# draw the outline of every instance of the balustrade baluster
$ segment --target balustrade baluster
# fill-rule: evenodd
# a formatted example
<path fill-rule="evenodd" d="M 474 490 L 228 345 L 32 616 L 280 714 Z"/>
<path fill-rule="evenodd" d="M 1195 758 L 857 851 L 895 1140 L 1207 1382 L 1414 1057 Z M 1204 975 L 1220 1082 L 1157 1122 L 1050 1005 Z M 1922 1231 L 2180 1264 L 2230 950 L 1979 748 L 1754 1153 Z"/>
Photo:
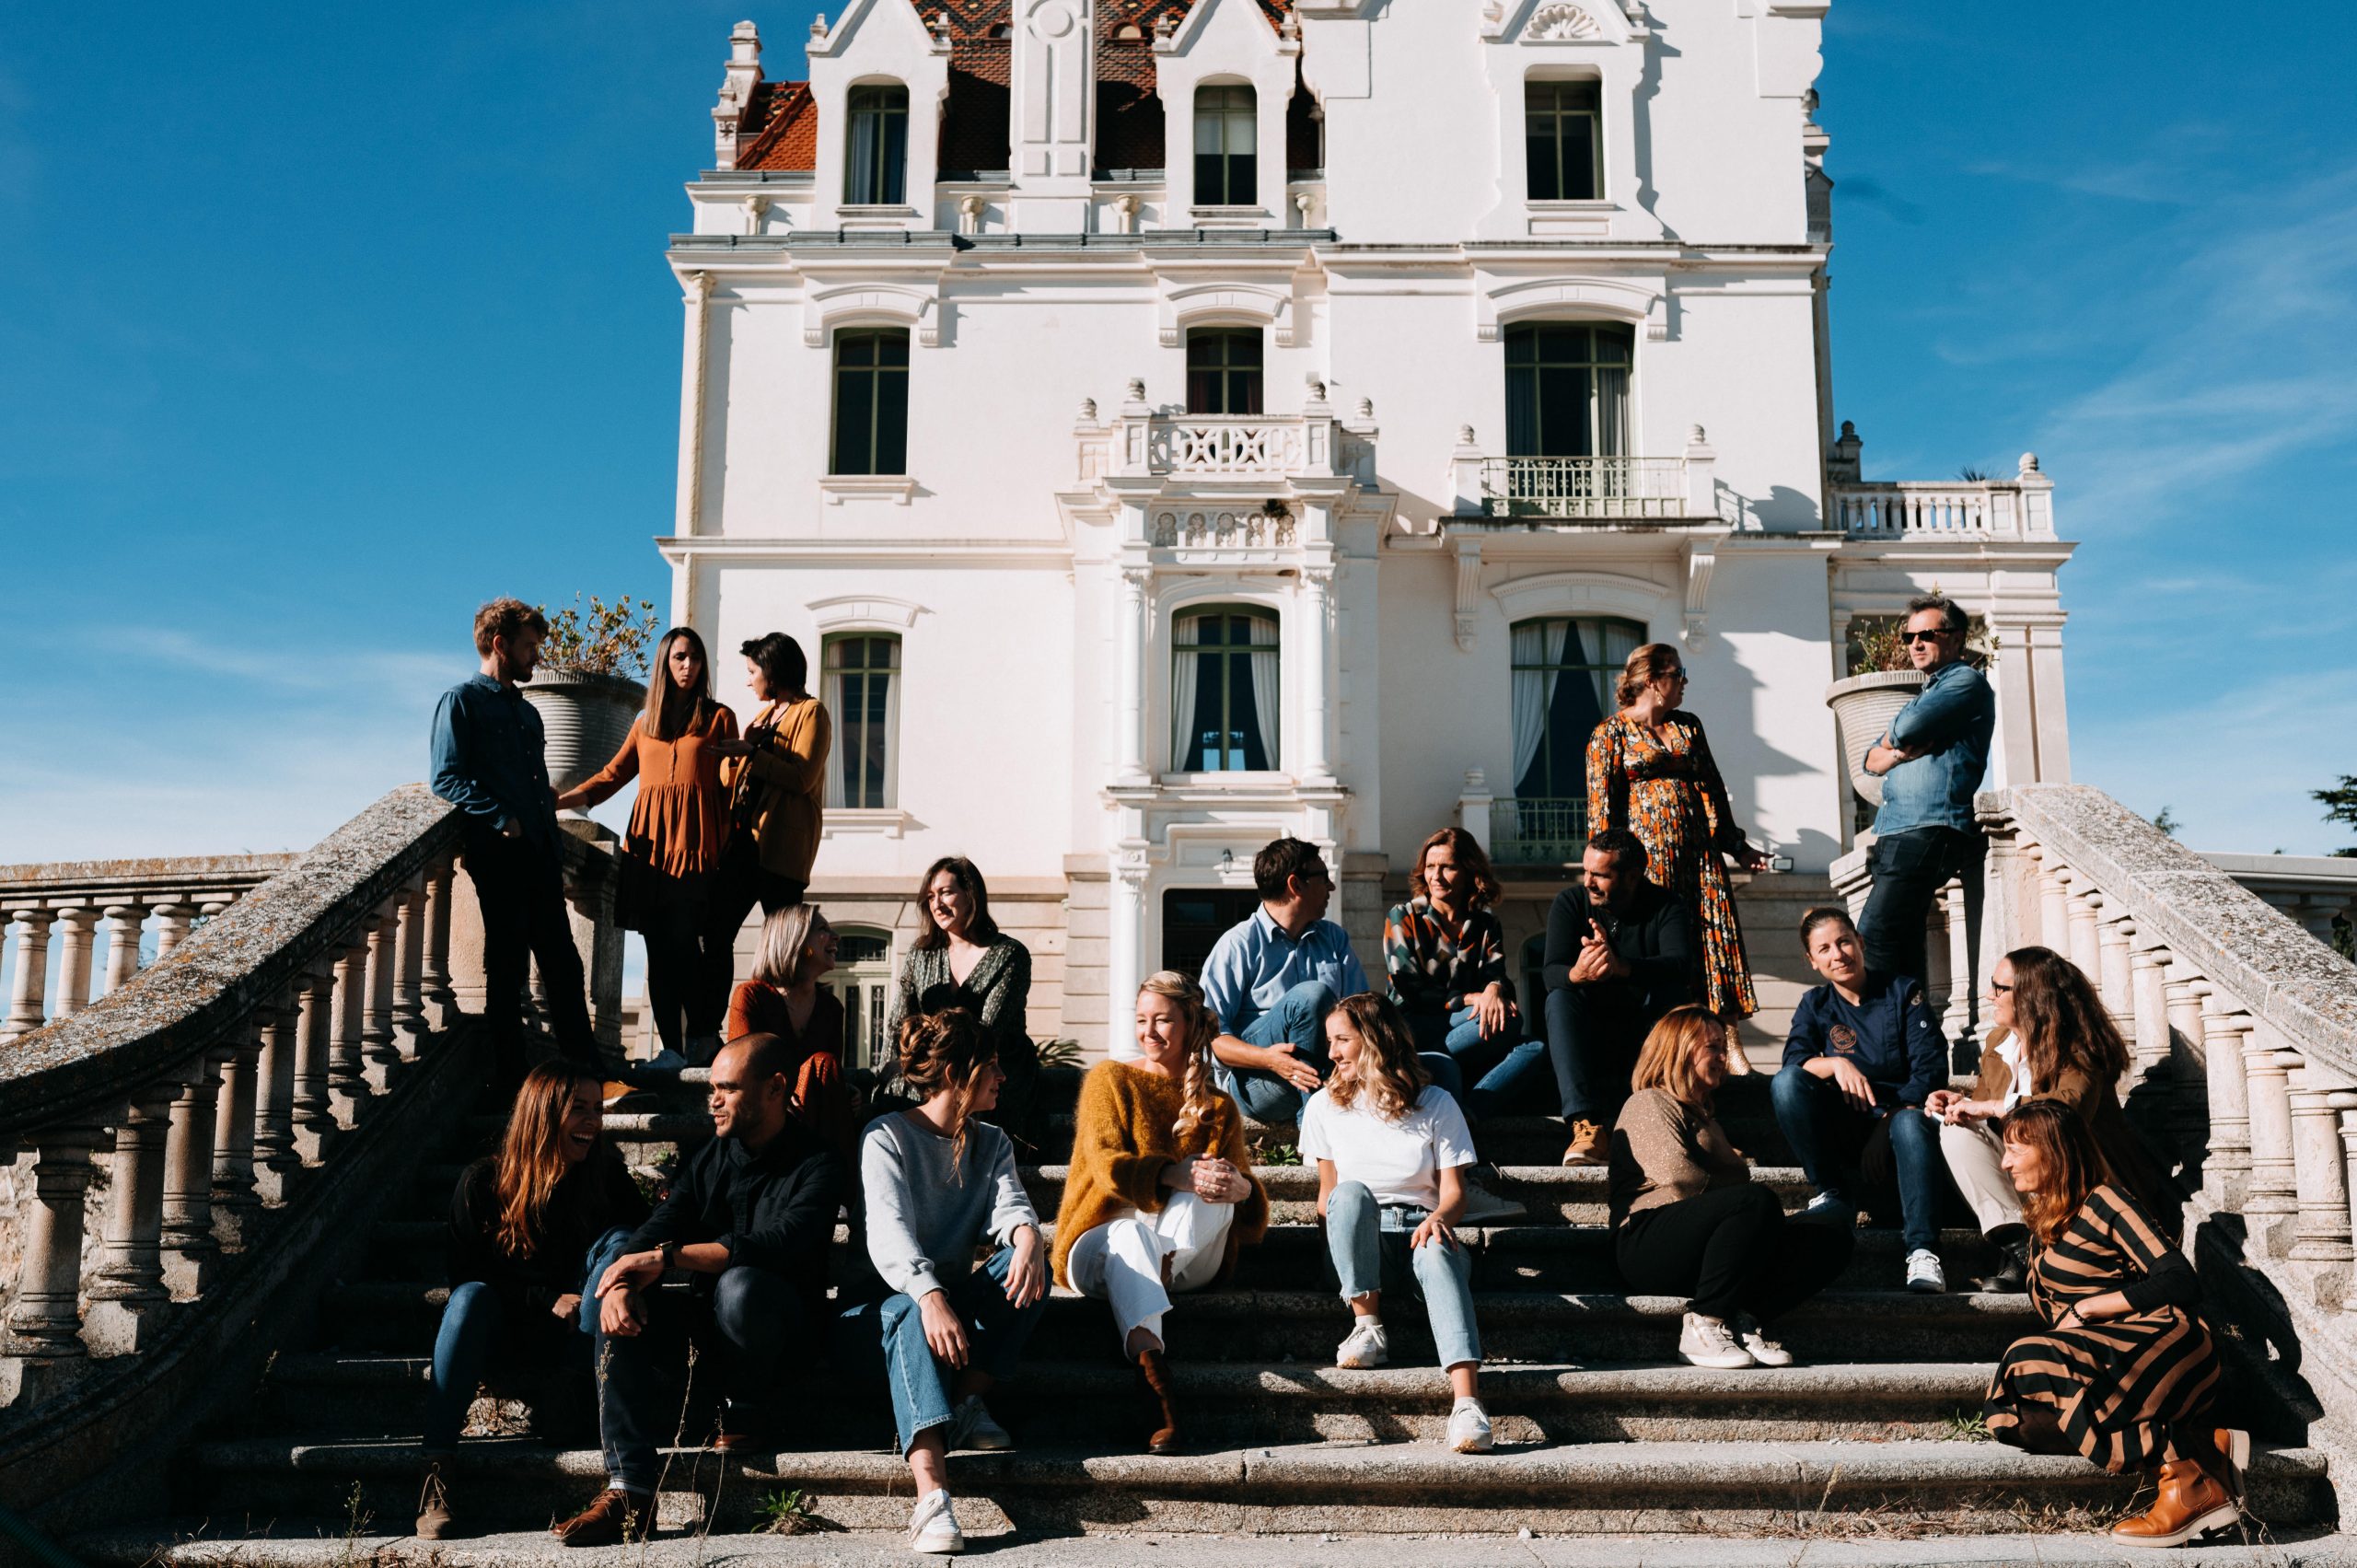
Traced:
<path fill-rule="evenodd" d="M 101 1130 L 91 1125 L 46 1128 L 31 1140 L 38 1152 L 17 1294 L 8 1314 L 5 1337 L 0 1335 L 0 1403 L 35 1403 L 77 1372 L 89 1355 L 81 1336 L 80 1283 L 85 1226 L 84 1197 L 92 1175 L 91 1154 Z"/>
<path fill-rule="evenodd" d="M 189 934 L 195 910 L 192 903 L 179 900 L 168 900 L 157 903 L 152 908 L 157 923 L 157 938 L 156 960 L 159 964 L 171 954 Z"/>
<path fill-rule="evenodd" d="M 214 1231 L 213 1206 L 215 1136 L 224 1067 L 237 1059 L 238 1046 L 215 1049 L 172 1100 L 165 1158 L 162 1240 L 164 1280 L 174 1299 L 186 1301 L 203 1294 L 219 1267 L 220 1247 Z"/>
<path fill-rule="evenodd" d="M 215 1128 L 212 1206 L 215 1234 L 226 1249 L 239 1250 L 252 1240 L 261 1204 L 255 1179 L 254 1160 L 261 1020 L 258 1013 L 246 1022 L 224 1071 Z"/>
<path fill-rule="evenodd" d="M 2103 967 L 2096 901 L 2084 875 L 2072 873 L 2068 906 L 2069 943 L 2066 956 L 2100 989 Z"/>
<path fill-rule="evenodd" d="M 2208 1156 L 2203 1167 L 2203 1187 L 2217 1206 L 2240 1209 L 2251 1163 L 2251 1137 L 2247 1070 L 2243 1058 L 2245 1040 L 2252 1025 L 2248 1016 L 2234 1009 L 2224 997 L 2213 993 L 2205 998 L 2205 1053 L 2208 1091 Z"/>
<path fill-rule="evenodd" d="M 428 916 L 422 977 L 424 999 L 424 1016 L 429 1025 L 437 1031 L 447 1031 L 455 1026 L 459 1016 L 449 967 L 452 898 L 455 890 L 455 863 L 447 855 L 436 862 L 428 875 L 426 889 Z"/>
<path fill-rule="evenodd" d="M 57 993 L 52 1002 L 52 1016 L 59 1019 L 76 1014 L 87 1005 L 91 998 L 93 941 L 98 912 L 87 906 L 64 903 L 55 910 L 58 928 L 58 969 Z"/>
<path fill-rule="evenodd" d="M 296 1058 L 299 1047 L 297 999 L 291 992 L 255 1010 L 261 1020 L 261 1048 L 257 1067 L 253 1152 L 255 1183 L 264 1202 L 274 1206 L 286 1202 L 302 1162 L 295 1144 L 292 1115 Z"/>
<path fill-rule="evenodd" d="M 2251 1175 L 2242 1211 L 2247 1215 L 2296 1212 L 2296 1172 L 2290 1120 L 2288 1073 L 2303 1064 L 2297 1052 L 2284 1049 L 2275 1028 L 2256 1019 L 2250 1020 L 2243 1039 L 2243 1056 L 2247 1083 Z"/>
<path fill-rule="evenodd" d="M 45 992 L 52 918 L 46 909 L 26 906 L 8 911 L 17 936 L 10 1010 L 0 1040 L 14 1040 L 41 1027 L 45 1019 Z"/>
<path fill-rule="evenodd" d="M 294 1074 L 292 1109 L 295 1145 L 303 1159 L 315 1164 L 325 1159 L 341 1128 L 332 1105 L 331 1045 L 334 979 L 332 955 L 315 961 L 297 989 L 300 1000 L 299 1043 Z"/>
<path fill-rule="evenodd" d="M 2357 1093 L 2305 1082 L 2290 1088 L 2292 1143 L 2295 1163 L 2298 1219 L 2288 1257 L 2302 1261 L 2345 1262 L 2357 1255 L 2351 1239 L 2351 1222 L 2346 1154 L 2340 1134 L 2340 1110 L 2357 1104 Z M 2301 1076 L 2313 1078 L 2313 1069 Z"/>
<path fill-rule="evenodd" d="M 426 890 L 423 877 L 413 878 L 400 899 L 391 1016 L 395 1040 L 403 1060 L 415 1061 L 422 1053 L 429 1035 L 424 1013 L 423 981 Z"/>
<path fill-rule="evenodd" d="M 1960 879 L 1952 879 L 1942 890 L 1938 900 L 1945 929 L 1948 977 L 1948 993 L 1942 1020 L 1943 1033 L 1953 1046 L 1971 1047 L 1974 1040 L 1973 1021 L 1976 1013 L 1965 889 Z"/>
<path fill-rule="evenodd" d="M 2132 948 L 2130 955 L 2132 1033 L 2130 1037 L 2140 1073 L 2149 1074 L 2170 1058 L 2170 1024 L 2166 998 L 2165 969 L 2170 956 L 2165 947 Z"/>
<path fill-rule="evenodd" d="M 103 1255 L 87 1292 L 92 1304 L 84 1336 L 92 1350 L 101 1354 L 131 1353 L 152 1345 L 160 1331 L 171 1300 L 165 1284 L 161 1253 L 164 1164 L 170 1108 L 180 1086 L 168 1081 L 141 1089 L 117 1125 Z"/>
<path fill-rule="evenodd" d="M 363 1025 L 364 1061 L 366 1079 L 373 1091 L 385 1093 L 401 1059 L 394 1036 L 392 1021 L 393 971 L 396 964 L 397 899 L 388 900 L 364 920 L 368 949 L 367 980 Z"/>
<path fill-rule="evenodd" d="M 2038 943 L 2067 957 L 2070 951 L 2068 891 L 2066 877 L 2051 854 L 2041 847 L 2036 854 L 2040 865 L 2038 876 L 2040 896 Z"/>
<path fill-rule="evenodd" d="M 139 970 L 139 953 L 145 912 L 140 904 L 134 902 L 110 904 L 104 909 L 104 923 L 108 939 L 108 958 L 102 994 L 110 993 L 128 983 Z"/>
<path fill-rule="evenodd" d="M 2131 954 L 2135 927 L 2121 901 L 2107 894 L 2101 900 L 2098 915 L 2099 973 L 2096 975 L 2104 1001 L 2124 1036 L 2132 1032 L 2134 999 L 2131 981 Z"/>
<path fill-rule="evenodd" d="M 331 1094 L 340 1123 L 347 1128 L 358 1124 L 371 1098 L 363 1052 L 363 1035 L 367 981 L 366 944 L 364 925 L 355 931 L 355 939 L 342 948 L 334 959 L 335 984 L 331 1075 Z"/>

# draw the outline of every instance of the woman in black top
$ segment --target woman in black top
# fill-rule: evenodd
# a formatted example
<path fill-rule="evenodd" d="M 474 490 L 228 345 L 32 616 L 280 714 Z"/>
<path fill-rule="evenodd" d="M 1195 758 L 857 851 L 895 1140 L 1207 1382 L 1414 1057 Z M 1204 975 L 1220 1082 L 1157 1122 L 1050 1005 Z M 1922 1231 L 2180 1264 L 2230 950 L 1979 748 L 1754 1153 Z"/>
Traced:
<path fill-rule="evenodd" d="M 451 1539 L 457 1533 L 442 1469 L 454 1457 L 464 1416 L 495 1350 L 505 1366 L 519 1365 L 576 1379 L 586 1393 L 596 1307 L 586 1290 L 648 1214 L 648 1205 L 622 1162 L 602 1135 L 601 1086 L 597 1074 L 554 1061 L 531 1069 L 519 1091 L 499 1154 L 467 1167 L 453 1195 L 446 1256 L 451 1289 L 436 1338 L 422 1446 L 426 1462 L 417 1533 L 424 1539 Z"/>

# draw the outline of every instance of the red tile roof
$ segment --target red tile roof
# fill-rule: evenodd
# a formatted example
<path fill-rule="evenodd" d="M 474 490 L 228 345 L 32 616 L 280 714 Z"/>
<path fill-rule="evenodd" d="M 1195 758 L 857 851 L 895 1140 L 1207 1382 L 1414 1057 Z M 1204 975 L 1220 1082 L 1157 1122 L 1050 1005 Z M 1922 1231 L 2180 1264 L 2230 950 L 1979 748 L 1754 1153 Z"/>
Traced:
<path fill-rule="evenodd" d="M 807 82 L 763 82 L 756 87 L 740 130 L 737 168 L 750 169 L 812 170 L 816 166 L 818 114 Z"/>

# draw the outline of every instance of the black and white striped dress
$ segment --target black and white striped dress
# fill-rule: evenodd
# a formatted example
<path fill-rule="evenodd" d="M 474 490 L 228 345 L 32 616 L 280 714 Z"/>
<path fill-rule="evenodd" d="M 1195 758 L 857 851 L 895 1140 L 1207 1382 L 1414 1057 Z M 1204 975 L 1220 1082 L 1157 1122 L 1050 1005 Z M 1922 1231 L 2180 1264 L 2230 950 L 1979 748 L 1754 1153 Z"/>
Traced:
<path fill-rule="evenodd" d="M 2120 1188 L 2107 1184 L 2093 1191 L 2053 1245 L 2038 1249 L 2029 1281 L 2032 1300 L 2049 1326 L 2073 1304 L 2107 1292 L 2121 1291 L 2135 1310 L 2122 1318 L 2028 1334 L 2007 1348 L 1985 1397 L 1984 1416 L 1993 1437 L 2013 1442 L 2031 1406 L 2048 1406 L 2064 1435 L 2083 1456 L 2115 1474 L 2187 1457 L 2171 1442 L 2172 1428 L 2197 1421 L 2210 1409 L 2221 1373 L 2214 1345 L 2196 1309 L 2200 1284 L 2184 1259 L 2139 1205 Z"/>

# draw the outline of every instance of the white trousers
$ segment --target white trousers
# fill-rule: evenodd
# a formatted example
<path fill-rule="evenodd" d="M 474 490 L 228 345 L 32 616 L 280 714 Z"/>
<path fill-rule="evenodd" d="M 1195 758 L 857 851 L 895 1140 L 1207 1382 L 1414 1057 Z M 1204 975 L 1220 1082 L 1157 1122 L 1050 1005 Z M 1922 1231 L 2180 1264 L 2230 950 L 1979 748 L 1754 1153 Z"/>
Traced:
<path fill-rule="evenodd" d="M 1163 1318 L 1170 1306 L 1170 1293 L 1196 1289 L 1216 1277 L 1225 1257 L 1226 1234 L 1234 1217 L 1235 1204 L 1208 1203 L 1190 1191 L 1175 1191 L 1157 1215 L 1130 1211 L 1079 1236 L 1067 1256 L 1067 1272 L 1073 1287 L 1086 1295 L 1109 1301 L 1123 1346 L 1132 1330 L 1142 1328 L 1163 1341 Z M 1170 1259 L 1169 1285 L 1164 1286 L 1164 1259 Z"/>
<path fill-rule="evenodd" d="M 1992 1122 L 1971 1125 L 1942 1124 L 1939 1130 L 1940 1145 L 1948 1171 L 1972 1211 L 1984 1235 L 2001 1226 L 2025 1224 L 2020 1195 L 2002 1166 L 2002 1141 Z"/>

